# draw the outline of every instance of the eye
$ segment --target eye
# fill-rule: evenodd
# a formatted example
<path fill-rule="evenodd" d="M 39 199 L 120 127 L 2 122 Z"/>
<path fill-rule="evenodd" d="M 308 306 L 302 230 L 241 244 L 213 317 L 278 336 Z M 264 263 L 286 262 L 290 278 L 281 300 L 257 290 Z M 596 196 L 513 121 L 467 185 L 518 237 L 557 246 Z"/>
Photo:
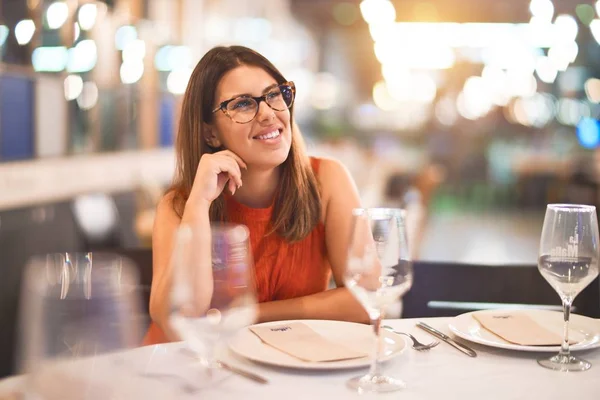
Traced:
<path fill-rule="evenodd" d="M 253 108 L 255 104 L 254 100 L 250 98 L 241 98 L 231 101 L 228 105 L 228 109 L 232 111 L 240 111 L 248 109 Z"/>
<path fill-rule="evenodd" d="M 268 93 L 266 96 L 267 100 L 272 100 L 276 99 L 282 95 L 281 91 L 278 89 Z"/>

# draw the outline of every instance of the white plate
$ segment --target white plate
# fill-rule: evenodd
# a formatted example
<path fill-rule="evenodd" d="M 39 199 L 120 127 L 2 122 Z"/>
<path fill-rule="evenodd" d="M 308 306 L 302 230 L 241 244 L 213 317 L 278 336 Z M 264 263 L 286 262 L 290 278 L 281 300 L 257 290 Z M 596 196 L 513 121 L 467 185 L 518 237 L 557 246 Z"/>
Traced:
<path fill-rule="evenodd" d="M 368 325 L 339 321 L 320 320 L 301 320 L 297 321 L 281 321 L 259 324 L 257 326 L 277 325 L 294 322 L 302 322 L 327 339 L 355 350 L 365 352 L 368 356 L 356 359 L 328 362 L 313 362 L 303 361 L 263 343 L 256 335 L 246 328 L 237 333 L 229 343 L 229 347 L 235 354 L 256 362 L 275 366 L 291 368 L 321 370 L 348 369 L 366 366 L 370 365 L 372 352 L 374 344 L 374 338 L 372 327 Z M 386 361 L 402 353 L 406 346 L 404 338 L 382 328 L 381 332 L 384 345 L 380 360 Z"/>
<path fill-rule="evenodd" d="M 480 324 L 472 315 L 476 313 L 495 313 L 502 312 L 502 310 L 483 310 L 463 314 L 453 318 L 449 325 L 449 329 L 456 335 L 464 339 L 481 344 L 504 349 L 535 352 L 556 352 L 560 351 L 560 346 L 529 346 L 519 345 L 508 342 L 484 328 Z M 577 343 L 570 346 L 570 350 L 575 351 L 592 349 L 600 346 L 600 321 L 580 315 L 571 314 L 569 326 L 570 336 Z M 563 313 L 545 310 L 518 310 L 533 319 L 542 326 L 558 334 L 562 337 L 563 333 Z M 506 310 L 506 312 L 513 312 L 516 310 Z"/>

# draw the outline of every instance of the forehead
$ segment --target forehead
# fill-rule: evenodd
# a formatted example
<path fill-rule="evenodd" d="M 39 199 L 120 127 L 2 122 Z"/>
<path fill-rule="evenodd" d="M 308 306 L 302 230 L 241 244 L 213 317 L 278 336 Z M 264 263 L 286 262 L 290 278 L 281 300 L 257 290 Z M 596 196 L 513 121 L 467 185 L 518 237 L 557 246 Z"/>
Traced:
<path fill-rule="evenodd" d="M 217 98 L 217 102 L 226 100 L 241 94 L 251 94 L 255 96 L 260 96 L 265 88 L 278 82 L 270 74 L 260 67 L 241 65 L 226 73 L 218 84 L 216 94 Z"/>

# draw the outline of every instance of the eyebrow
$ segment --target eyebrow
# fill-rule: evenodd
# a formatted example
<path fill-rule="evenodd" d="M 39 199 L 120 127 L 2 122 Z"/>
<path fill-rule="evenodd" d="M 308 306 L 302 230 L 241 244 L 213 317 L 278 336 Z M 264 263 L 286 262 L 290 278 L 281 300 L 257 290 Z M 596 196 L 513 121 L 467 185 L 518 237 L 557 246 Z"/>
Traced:
<path fill-rule="evenodd" d="M 225 100 L 223 101 L 226 101 L 230 99 L 234 99 L 240 97 L 252 97 L 252 95 L 248 93 L 245 93 L 241 94 L 237 94 L 229 97 Z M 275 83 L 266 87 L 262 92 L 263 95 L 267 93 L 276 87 L 277 87 L 281 84 L 277 83 Z"/>

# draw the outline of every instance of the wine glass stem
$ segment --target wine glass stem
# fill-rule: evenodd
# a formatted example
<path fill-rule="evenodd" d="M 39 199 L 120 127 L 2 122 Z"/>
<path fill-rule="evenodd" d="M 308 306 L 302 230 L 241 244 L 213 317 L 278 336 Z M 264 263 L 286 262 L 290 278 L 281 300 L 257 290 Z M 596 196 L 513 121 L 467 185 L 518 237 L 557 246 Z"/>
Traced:
<path fill-rule="evenodd" d="M 380 342 L 380 331 L 381 321 L 382 317 L 380 312 L 376 318 L 371 317 L 371 325 L 373 326 L 375 337 L 376 335 L 375 346 L 369 373 L 370 377 L 380 375 L 379 365 L 380 351 L 381 347 Z"/>
<path fill-rule="evenodd" d="M 562 342 L 560 354 L 564 356 L 570 356 L 569 343 L 569 321 L 572 301 L 568 300 L 563 300 L 564 322 L 564 331 L 563 342 Z"/>

